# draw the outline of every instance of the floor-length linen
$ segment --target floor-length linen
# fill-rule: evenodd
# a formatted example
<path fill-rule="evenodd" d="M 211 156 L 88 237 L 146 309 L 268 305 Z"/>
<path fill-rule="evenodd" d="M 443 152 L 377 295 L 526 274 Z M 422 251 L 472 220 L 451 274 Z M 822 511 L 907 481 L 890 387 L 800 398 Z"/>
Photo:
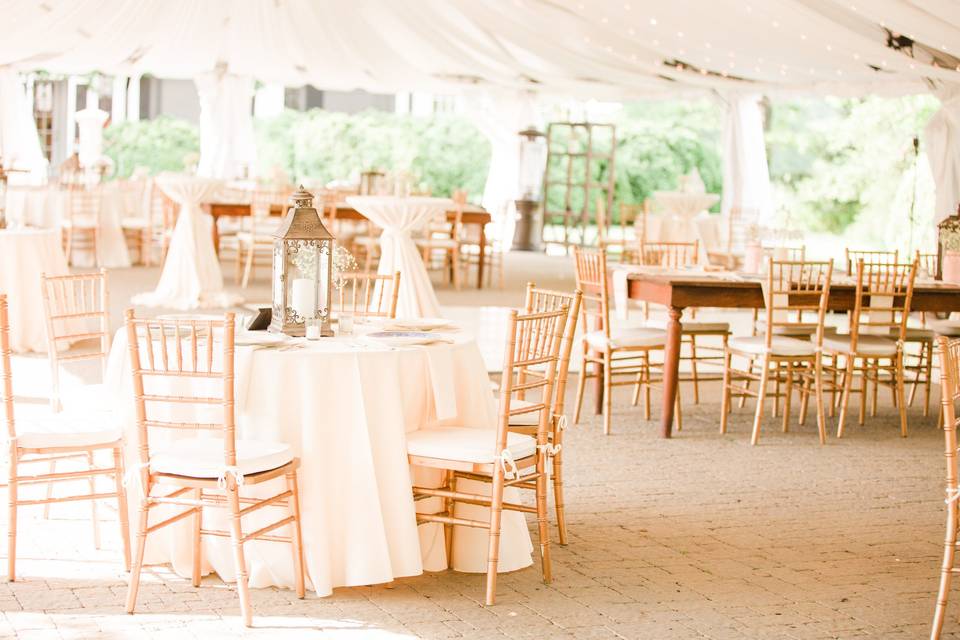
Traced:
<path fill-rule="evenodd" d="M 16 352 L 47 352 L 46 324 L 44 317 L 41 283 L 41 275 L 64 275 L 70 272 L 62 250 L 60 231 L 56 230 L 28 229 L 0 229 L 0 292 L 7 295 L 10 323 L 10 337 L 11 349 Z"/>
<path fill-rule="evenodd" d="M 238 303 L 242 298 L 227 293 L 224 288 L 221 270 L 212 241 L 212 217 L 201 209 L 201 203 L 215 196 L 223 187 L 223 181 L 190 176 L 169 175 L 158 177 L 154 184 L 179 205 L 180 209 L 158 285 L 154 291 L 135 295 L 132 301 L 137 305 L 166 307 L 185 310 L 201 308 L 222 308 Z"/>
<path fill-rule="evenodd" d="M 122 227 L 122 221 L 128 211 L 126 199 L 118 183 L 108 183 L 94 188 L 99 223 L 96 261 L 90 252 L 78 250 L 74 252 L 73 260 L 74 266 L 89 267 L 96 265 L 107 268 L 127 268 L 131 263 Z M 51 186 L 38 187 L 11 185 L 8 189 L 6 203 L 6 216 L 9 224 L 16 226 L 29 226 L 50 229 L 60 229 L 64 221 L 68 219 L 69 194 L 67 190 Z"/>
<path fill-rule="evenodd" d="M 453 207 L 453 200 L 442 198 L 374 196 L 351 196 L 346 199 L 349 204 L 383 230 L 380 239 L 381 252 L 378 273 L 382 275 L 391 275 L 397 271 L 401 272 L 401 282 L 397 306 L 397 316 L 401 318 L 439 317 L 439 304 L 420 252 L 410 234 L 423 227 L 432 217 L 445 213 Z"/>
<path fill-rule="evenodd" d="M 719 195 L 707 193 L 654 192 L 653 199 L 659 213 L 651 213 L 646 219 L 646 241 L 651 242 L 691 242 L 695 239 L 699 240 L 699 258 L 701 263 L 707 264 L 706 245 L 695 220 L 696 216 L 705 211 L 719 200 Z"/>
<path fill-rule="evenodd" d="M 329 595 L 335 587 L 382 583 L 432 570 L 444 570 L 447 565 L 442 525 L 416 525 L 410 478 L 429 483 L 438 479 L 438 472 L 408 467 L 404 434 L 434 423 L 467 425 L 488 430 L 493 447 L 496 415 L 485 366 L 474 339 L 454 333 L 454 343 L 396 349 L 382 347 L 359 338 L 330 338 L 313 342 L 299 341 L 302 347 L 290 350 L 238 346 L 236 353 L 236 413 L 239 437 L 290 443 L 301 462 L 300 473 L 302 526 L 308 579 L 319 595 Z M 126 336 L 122 330 L 115 337 L 108 364 L 107 387 L 114 390 L 126 437 L 128 468 L 136 468 L 137 437 L 134 422 Z M 289 548 L 266 541 L 246 545 L 250 582 L 253 587 L 293 586 L 293 571 Z M 146 563 L 172 563 L 176 573 L 188 577 L 192 569 L 190 520 L 151 535 Z M 530 538 L 523 513 L 503 512 L 500 571 L 516 570 L 532 564 Z M 452 567 L 461 571 L 486 571 L 487 531 L 456 527 Z M 235 580 L 229 539 L 204 539 L 204 571 L 215 570 L 225 581 Z M 465 504 L 457 507 L 459 517 L 486 519 L 486 509 Z M 221 513 L 207 509 L 203 527 L 227 527 Z M 246 531 L 267 523 L 270 513 L 243 518 Z M 244 488 L 268 497 L 282 485 L 280 479 L 262 487 Z M 170 419 L 215 420 L 217 415 L 171 415 Z M 417 504 L 416 509 L 437 508 L 428 501 Z M 168 393 L 177 389 L 167 386 L 153 392 Z M 461 482 L 457 488 L 471 490 Z M 151 431 L 151 446 L 157 441 Z"/>

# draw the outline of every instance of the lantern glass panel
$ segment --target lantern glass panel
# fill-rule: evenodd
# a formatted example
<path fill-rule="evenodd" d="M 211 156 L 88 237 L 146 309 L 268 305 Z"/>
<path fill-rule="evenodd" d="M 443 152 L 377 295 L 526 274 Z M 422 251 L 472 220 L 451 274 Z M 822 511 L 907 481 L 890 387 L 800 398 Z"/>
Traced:
<path fill-rule="evenodd" d="M 541 135 L 520 135 L 520 191 L 523 199 L 532 200 L 540 200 L 542 184 L 547 152 L 545 137 Z"/>

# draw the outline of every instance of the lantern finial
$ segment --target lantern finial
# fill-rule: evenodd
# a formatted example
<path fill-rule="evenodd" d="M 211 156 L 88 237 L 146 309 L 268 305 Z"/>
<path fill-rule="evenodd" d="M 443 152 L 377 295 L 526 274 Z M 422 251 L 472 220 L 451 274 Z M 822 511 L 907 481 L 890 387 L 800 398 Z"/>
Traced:
<path fill-rule="evenodd" d="M 313 199 L 314 198 L 313 194 L 305 190 L 304 186 L 301 184 L 296 192 L 291 195 L 291 199 L 295 207 L 303 207 L 307 208 L 312 207 Z"/>

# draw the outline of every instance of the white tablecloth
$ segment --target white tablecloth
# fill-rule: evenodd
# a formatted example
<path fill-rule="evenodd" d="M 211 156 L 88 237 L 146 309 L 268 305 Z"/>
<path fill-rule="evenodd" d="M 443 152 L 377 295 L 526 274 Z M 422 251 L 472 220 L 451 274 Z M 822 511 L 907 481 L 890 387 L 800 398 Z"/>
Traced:
<path fill-rule="evenodd" d="M 443 198 L 370 196 L 351 196 L 346 199 L 349 204 L 383 230 L 380 240 L 381 252 L 378 273 L 382 275 L 391 275 L 397 271 L 401 272 L 401 284 L 398 297 L 397 316 L 402 318 L 439 317 L 439 304 L 421 256 L 410 234 L 421 228 L 433 217 L 452 209 L 453 200 Z"/>
<path fill-rule="evenodd" d="M 8 187 L 6 216 L 9 224 L 16 226 L 30 226 L 48 229 L 60 229 L 63 221 L 67 219 L 68 194 L 66 190 L 53 187 L 13 186 Z M 107 268 L 122 268 L 131 266 L 121 223 L 127 212 L 127 208 L 124 196 L 117 183 L 108 183 L 97 188 L 99 209 L 98 265 Z M 77 266 L 94 266 L 94 257 L 77 251 L 74 258 Z"/>
<path fill-rule="evenodd" d="M 155 185 L 180 206 L 179 216 L 173 232 L 159 283 L 154 291 L 137 295 L 131 300 L 137 305 L 166 307 L 185 310 L 201 308 L 223 308 L 239 303 L 243 298 L 226 293 L 224 288 L 222 274 L 212 241 L 212 217 L 201 209 L 201 203 L 208 200 L 222 189 L 223 181 L 188 176 L 172 175 L 163 175 L 156 178 Z"/>
<path fill-rule="evenodd" d="M 707 239 L 702 237 L 695 219 L 700 213 L 705 211 L 719 200 L 719 195 L 707 193 L 669 192 L 659 191 L 653 194 L 654 204 L 659 213 L 652 213 L 647 217 L 646 238 L 648 242 L 690 242 L 694 239 L 699 240 L 699 259 L 701 264 L 707 264 Z"/>
<path fill-rule="evenodd" d="M 308 576 L 317 594 L 328 595 L 336 587 L 376 584 L 447 567 L 443 531 L 439 524 L 416 525 L 410 473 L 416 473 L 419 481 L 430 481 L 438 472 L 408 467 L 404 435 L 437 420 L 489 429 L 492 446 L 496 417 L 485 366 L 475 340 L 462 334 L 452 334 L 455 344 L 390 349 L 358 338 L 328 338 L 313 342 L 298 340 L 304 347 L 290 351 L 242 346 L 236 349 L 237 430 L 241 437 L 288 442 L 301 460 L 300 476 L 302 527 Z M 293 586 L 293 569 L 289 547 L 278 543 L 254 542 L 245 546 L 251 586 Z M 107 387 L 116 390 L 126 435 L 129 466 L 136 462 L 136 437 L 125 332 L 119 331 L 113 345 L 108 366 Z M 147 563 L 172 563 L 178 574 L 188 576 L 191 571 L 191 520 L 152 535 L 146 554 Z M 523 514 L 504 511 L 500 569 L 508 572 L 531 565 L 532 546 Z M 486 572 L 487 531 L 457 527 L 452 566 L 459 571 Z M 235 580 L 229 539 L 204 538 L 205 572 L 212 568 L 227 581 Z M 464 504 L 458 507 L 459 516 L 484 519 L 484 509 Z M 249 529 L 270 522 L 246 517 L 243 525 Z M 204 515 L 204 527 L 226 525 Z M 281 484 L 267 485 L 261 495 L 272 495 Z M 429 501 L 417 504 L 417 508 L 430 508 Z"/>
<path fill-rule="evenodd" d="M 47 351 L 46 330 L 43 308 L 40 274 L 63 275 L 70 273 L 61 246 L 60 230 L 20 229 L 0 230 L 0 292 L 7 295 L 9 309 L 11 349 L 16 352 L 34 351 L 43 352 Z"/>

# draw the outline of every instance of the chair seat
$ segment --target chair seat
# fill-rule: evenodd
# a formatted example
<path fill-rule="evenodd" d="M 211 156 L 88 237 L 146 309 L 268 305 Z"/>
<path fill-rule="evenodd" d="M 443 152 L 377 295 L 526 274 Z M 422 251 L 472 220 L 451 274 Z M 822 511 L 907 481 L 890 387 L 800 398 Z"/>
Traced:
<path fill-rule="evenodd" d="M 72 219 L 65 219 L 61 221 L 61 225 L 63 228 L 86 229 L 95 229 L 99 228 L 99 223 L 96 217 L 92 216 L 76 216 Z"/>
<path fill-rule="evenodd" d="M 423 247 L 438 249 L 452 249 L 459 248 L 460 244 L 458 240 L 450 238 L 423 238 L 415 240 L 417 247 L 425 248 Z"/>
<path fill-rule="evenodd" d="M 911 342 L 932 341 L 936 334 L 932 329 L 917 327 L 907 327 L 905 335 L 905 340 Z M 958 331 L 960 331 L 960 326 L 958 326 Z M 890 332 L 895 335 L 894 331 Z"/>
<path fill-rule="evenodd" d="M 771 342 L 770 355 L 779 356 L 813 356 L 816 352 L 816 346 L 811 342 L 787 336 L 774 335 Z M 745 337 L 732 337 L 728 343 L 730 348 L 736 351 L 753 354 L 762 355 L 767 352 L 766 340 L 765 336 L 749 336 Z"/>
<path fill-rule="evenodd" d="M 727 333 L 731 330 L 729 323 L 723 322 L 707 322 L 687 321 L 685 320 L 681 322 L 682 332 L 686 334 L 709 333 L 709 334 L 722 333 Z M 651 319 L 647 324 L 651 327 L 664 330 L 667 328 L 668 318 L 658 319 Z"/>
<path fill-rule="evenodd" d="M 264 232 L 262 233 L 258 232 L 254 233 L 247 231 L 240 231 L 235 234 L 237 241 L 241 244 L 248 244 L 252 241 L 257 244 L 272 244 L 274 240 L 274 236 L 272 234 Z"/>
<path fill-rule="evenodd" d="M 352 243 L 356 245 L 369 246 L 379 246 L 380 241 L 380 237 L 361 235 L 352 237 Z"/>
<path fill-rule="evenodd" d="M 407 451 L 409 455 L 430 458 L 482 464 L 492 464 L 498 457 L 495 448 L 496 432 L 489 429 L 457 427 L 439 427 L 418 430 L 407 434 Z M 515 461 L 533 455 L 536 451 L 536 441 L 532 436 L 508 432 L 507 437 L 507 448 Z"/>
<path fill-rule="evenodd" d="M 858 338 L 856 355 L 876 357 L 886 357 L 895 356 L 897 352 L 897 342 L 884 336 L 865 334 L 860 334 Z M 824 337 L 823 345 L 825 349 L 835 352 L 850 353 L 851 347 L 849 334 L 835 334 Z"/>
<path fill-rule="evenodd" d="M 114 416 L 108 412 L 80 412 L 74 413 L 70 411 L 38 417 L 18 420 L 17 443 L 19 447 L 31 449 L 88 447 L 107 446 L 120 443 L 122 439 L 122 431 L 114 426 Z"/>
<path fill-rule="evenodd" d="M 224 471 L 224 459 L 223 440 L 216 438 L 189 438 L 170 443 L 167 447 L 159 448 L 150 456 L 150 472 L 183 476 L 201 479 L 218 478 Z M 248 440 L 236 440 L 237 467 L 242 475 L 250 475 L 279 468 L 291 462 L 294 457 L 289 444 Z"/>
<path fill-rule="evenodd" d="M 927 323 L 930 328 L 935 334 L 950 337 L 956 337 L 960 336 L 960 321 L 956 320 L 946 319 L 942 320 L 938 319 L 930 319 Z"/>
<path fill-rule="evenodd" d="M 786 325 L 779 325 L 775 324 L 774 331 L 774 335 L 793 336 L 810 336 L 816 333 L 818 325 L 817 323 L 793 323 Z M 766 334 L 766 320 L 760 319 L 757 323 L 757 332 L 760 334 Z M 826 326 L 825 331 L 830 330 Z"/>
<path fill-rule="evenodd" d="M 592 349 L 602 351 L 608 348 L 613 349 L 650 347 L 661 347 L 666 344 L 667 333 L 663 330 L 646 327 L 635 328 L 613 329 L 609 340 L 602 330 L 593 331 L 586 334 L 583 338 Z"/>

